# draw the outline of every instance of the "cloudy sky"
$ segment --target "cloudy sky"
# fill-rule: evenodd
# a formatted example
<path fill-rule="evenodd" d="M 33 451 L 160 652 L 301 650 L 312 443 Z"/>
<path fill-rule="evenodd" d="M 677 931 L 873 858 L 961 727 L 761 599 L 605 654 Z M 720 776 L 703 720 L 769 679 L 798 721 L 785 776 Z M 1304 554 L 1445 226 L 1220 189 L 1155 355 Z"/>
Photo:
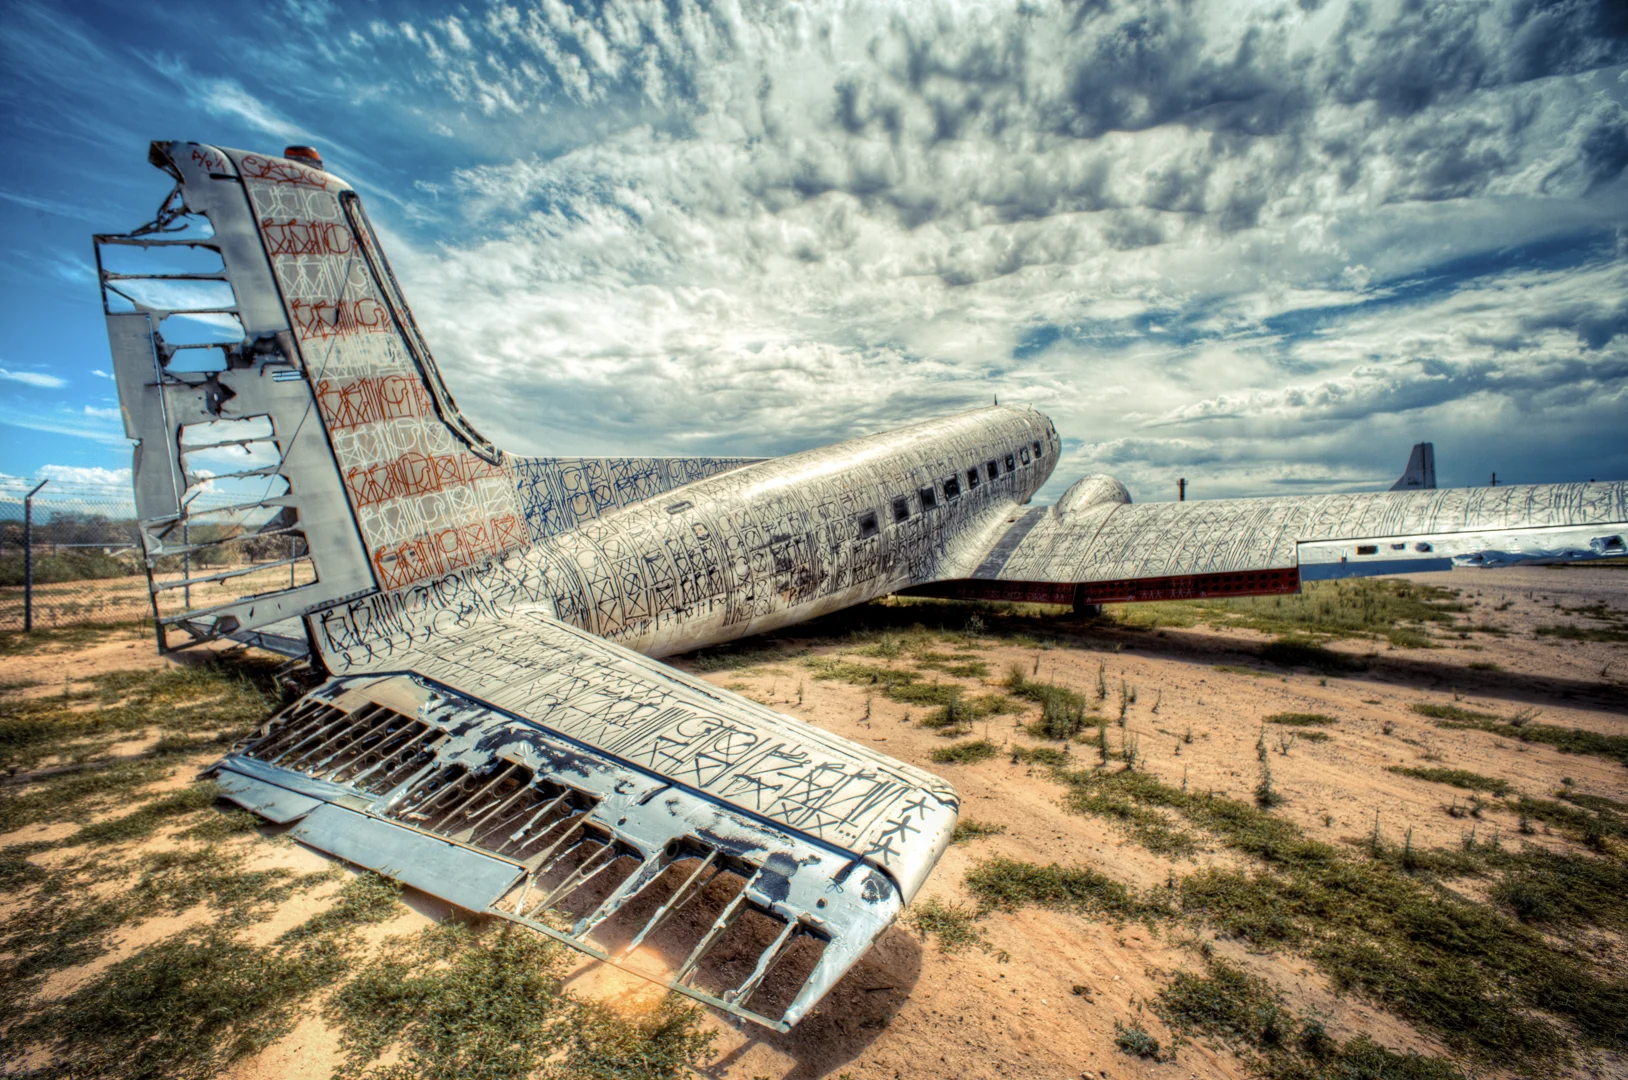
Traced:
<path fill-rule="evenodd" d="M 520 453 L 778 454 L 999 399 L 1048 412 L 1069 447 L 1047 495 L 1088 471 L 1117 474 L 1140 501 L 1171 498 L 1182 475 L 1198 497 L 1386 487 L 1416 440 L 1434 440 L 1442 485 L 1628 477 L 1628 7 L 1612 0 L 967 3 L 701 4 L 680 0 L 423 5 L 285 0 L 253 5 L 0 2 L 5 328 L 0 344 L 0 473 L 89 477 L 126 468 L 88 237 L 145 222 L 169 186 L 144 160 L 147 140 L 172 137 L 265 151 L 308 141 L 361 192 L 461 407 L 485 433 Z"/>

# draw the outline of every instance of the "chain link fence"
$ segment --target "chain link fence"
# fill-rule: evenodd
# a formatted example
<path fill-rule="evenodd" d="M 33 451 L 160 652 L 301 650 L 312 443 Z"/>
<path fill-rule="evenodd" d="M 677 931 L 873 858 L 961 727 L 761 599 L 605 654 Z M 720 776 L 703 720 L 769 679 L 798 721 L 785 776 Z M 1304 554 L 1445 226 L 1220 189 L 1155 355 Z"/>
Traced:
<path fill-rule="evenodd" d="M 0 632 L 152 619 L 153 605 L 141 547 L 132 490 L 125 486 L 0 478 Z M 242 526 L 194 526 L 191 541 L 206 541 L 241 535 L 245 542 L 217 545 L 195 555 L 167 557 L 156 569 L 160 578 L 208 575 L 213 570 L 249 569 L 258 563 L 287 559 L 295 542 L 284 536 L 258 538 Z M 228 600 L 242 591 L 233 583 L 202 584 L 174 590 L 178 601 L 190 607 Z M 253 577 L 280 575 L 281 582 L 291 573 L 279 567 Z M 209 509 L 207 496 L 192 503 L 194 512 Z"/>

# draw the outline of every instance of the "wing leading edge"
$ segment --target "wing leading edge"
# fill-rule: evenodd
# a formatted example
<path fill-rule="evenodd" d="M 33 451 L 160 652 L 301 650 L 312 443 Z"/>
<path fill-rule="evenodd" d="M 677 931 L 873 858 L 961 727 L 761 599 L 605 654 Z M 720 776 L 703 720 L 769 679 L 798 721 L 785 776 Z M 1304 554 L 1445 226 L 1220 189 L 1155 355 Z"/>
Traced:
<path fill-rule="evenodd" d="M 974 574 L 965 579 L 929 584 L 913 591 L 926 594 L 1068 603 L 1092 603 L 1293 592 L 1300 581 L 1449 569 L 1456 565 L 1504 565 L 1523 561 L 1587 559 L 1624 554 L 1628 533 L 1628 482 L 1557 484 L 1202 501 L 1131 505 L 1122 488 L 1102 478 L 1090 478 L 1098 497 L 1015 513 Z"/>
<path fill-rule="evenodd" d="M 951 839 L 959 803 L 952 787 L 939 779 L 557 621 L 540 609 L 524 609 L 448 632 L 332 680 L 278 715 L 214 768 L 227 797 L 274 821 L 295 822 L 295 838 L 473 910 L 515 921 L 700 1000 L 782 1031 L 798 1021 L 864 953 L 915 894 Z"/>

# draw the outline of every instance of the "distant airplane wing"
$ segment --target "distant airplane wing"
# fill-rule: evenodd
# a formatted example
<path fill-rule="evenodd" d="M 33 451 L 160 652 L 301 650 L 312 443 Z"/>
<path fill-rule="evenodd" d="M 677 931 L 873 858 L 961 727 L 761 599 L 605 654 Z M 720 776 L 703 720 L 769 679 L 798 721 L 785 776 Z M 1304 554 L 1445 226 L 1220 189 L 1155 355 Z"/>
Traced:
<path fill-rule="evenodd" d="M 1584 559 L 1624 554 L 1628 530 L 1628 482 L 1560 484 L 1177 502 L 1131 505 L 1123 487 L 1108 477 L 1090 477 L 1071 488 L 1056 507 L 1017 509 L 973 573 L 961 579 L 925 584 L 911 590 L 915 594 L 1082 604 L 1294 592 L 1301 581 L 1448 569 L 1456 565 L 1503 565 L 1523 561 Z"/>
<path fill-rule="evenodd" d="M 783 1031 L 807 1013 L 909 903 L 950 841 L 959 802 L 952 786 L 940 779 L 527 608 L 446 627 L 388 655 L 324 656 L 338 677 L 279 714 L 214 768 L 227 797 L 273 821 L 295 822 L 295 838 L 465 907 L 520 923 L 701 1000 Z"/>

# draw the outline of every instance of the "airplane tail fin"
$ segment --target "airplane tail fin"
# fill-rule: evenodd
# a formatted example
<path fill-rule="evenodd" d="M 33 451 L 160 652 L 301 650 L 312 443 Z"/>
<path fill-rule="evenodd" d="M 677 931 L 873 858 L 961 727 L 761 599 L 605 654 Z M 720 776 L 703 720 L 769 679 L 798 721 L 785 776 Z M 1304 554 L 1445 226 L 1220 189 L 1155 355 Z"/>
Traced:
<path fill-rule="evenodd" d="M 161 647 L 169 648 L 171 629 L 186 632 L 179 644 L 237 635 L 369 595 L 438 580 L 619 508 L 755 460 L 735 458 L 518 458 L 498 450 L 458 412 L 356 194 L 307 148 L 290 147 L 281 158 L 182 142 L 154 142 L 148 159 L 176 181 L 154 221 L 129 233 L 95 237 L 113 363 L 127 435 L 135 440 L 134 487 Z"/>
<path fill-rule="evenodd" d="M 1390 491 L 1423 490 L 1436 489 L 1436 483 L 1433 444 L 1428 442 L 1413 445 L 1407 466 L 1402 475 L 1391 487 Z"/>
<path fill-rule="evenodd" d="M 310 153 L 281 159 L 190 143 L 163 142 L 152 145 L 149 160 L 177 181 L 154 221 L 128 234 L 95 238 L 114 365 L 127 435 L 136 440 L 133 482 L 162 646 L 173 628 L 201 641 L 303 615 L 336 602 L 437 577 L 526 543 L 525 522 L 500 452 L 469 425 L 448 394 L 356 195 Z"/>

